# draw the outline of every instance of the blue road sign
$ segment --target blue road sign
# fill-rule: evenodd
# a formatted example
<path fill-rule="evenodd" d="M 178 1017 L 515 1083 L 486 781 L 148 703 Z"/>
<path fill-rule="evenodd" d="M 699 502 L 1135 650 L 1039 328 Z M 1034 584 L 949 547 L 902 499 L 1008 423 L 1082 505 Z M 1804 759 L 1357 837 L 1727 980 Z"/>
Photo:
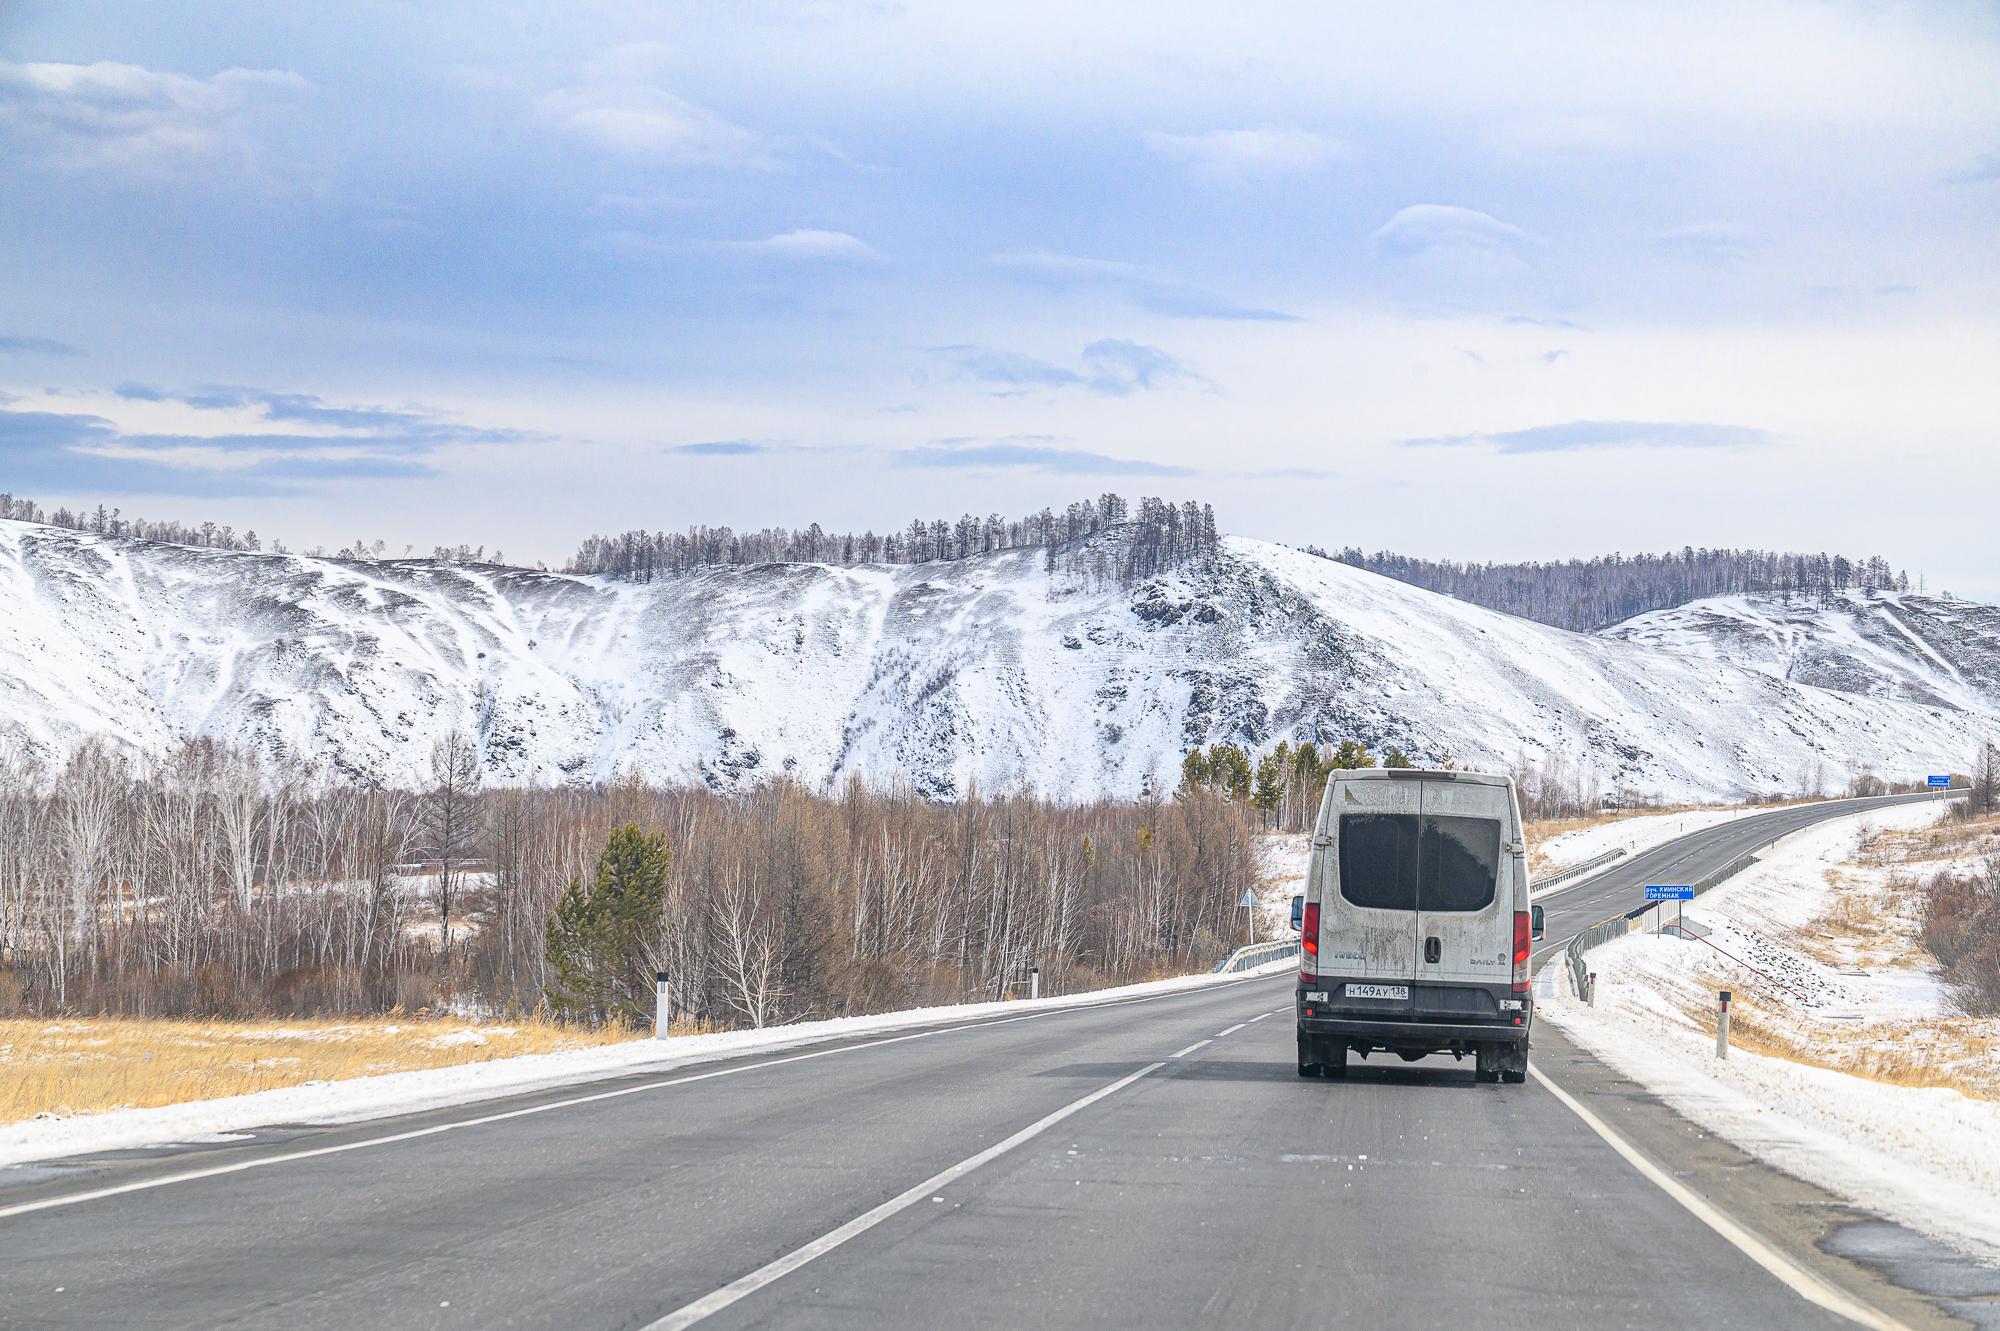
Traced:
<path fill-rule="evenodd" d="M 1927 785 L 1933 789 L 1949 788 L 1950 779 L 1948 775 L 1933 775 L 1927 777 Z"/>
<path fill-rule="evenodd" d="M 1680 885 L 1646 885 L 1645 890 L 1646 901 L 1684 901 L 1691 900 L 1695 894 L 1692 886 Z"/>

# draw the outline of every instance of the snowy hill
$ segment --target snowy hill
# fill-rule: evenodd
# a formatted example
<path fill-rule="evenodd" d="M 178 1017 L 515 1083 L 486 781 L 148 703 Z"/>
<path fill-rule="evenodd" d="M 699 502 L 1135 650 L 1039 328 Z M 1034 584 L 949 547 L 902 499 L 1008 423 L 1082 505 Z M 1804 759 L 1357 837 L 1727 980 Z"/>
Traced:
<path fill-rule="evenodd" d="M 2000 695 L 2000 607 L 1911 593 L 1839 593 L 1824 607 L 1812 598 L 1722 597 L 1643 615 L 1601 631 L 1604 637 L 1731 661 L 1797 683 L 1960 710 L 1991 710 Z"/>
<path fill-rule="evenodd" d="M 1147 779 L 1170 788 L 1187 745 L 1222 739 L 1262 746 L 1284 736 L 1358 739 L 1485 765 L 1555 755 L 1614 785 L 1677 796 L 1724 796 L 1797 785 L 1818 754 L 1829 781 L 1866 766 L 1896 776 L 1962 765 L 1972 729 L 1959 707 L 1999 713 L 1989 656 L 1955 662 L 1951 643 L 1897 654 L 1886 635 L 1871 637 L 1891 659 L 1854 658 L 1857 673 L 1798 680 L 1690 623 L 1670 630 L 1636 622 L 1594 637 L 1543 627 L 1271 544 L 1230 537 L 1213 571 L 1180 570 L 1128 591 L 1049 571 L 1033 550 L 911 566 L 770 565 L 723 568 L 648 585 L 429 561 L 363 563 L 116 541 L 60 529 L 0 521 L 0 745 L 55 761 L 93 734 L 151 754 L 201 735 L 355 776 L 417 781 L 433 740 L 455 724 L 477 733 L 491 780 L 540 783 L 642 775 L 738 787 L 782 771 L 814 783 L 856 774 L 940 795 L 1027 785 L 1064 798 L 1135 794 Z M 1991 646 L 1990 620 L 1965 641 Z M 1961 617 L 1991 611 L 1943 602 Z"/>

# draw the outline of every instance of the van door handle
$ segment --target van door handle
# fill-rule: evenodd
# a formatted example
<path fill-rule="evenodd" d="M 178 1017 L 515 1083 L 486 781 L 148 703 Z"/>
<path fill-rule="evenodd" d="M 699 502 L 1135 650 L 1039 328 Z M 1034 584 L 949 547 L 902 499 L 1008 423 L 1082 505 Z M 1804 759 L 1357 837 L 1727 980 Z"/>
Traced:
<path fill-rule="evenodd" d="M 1438 964 L 1441 959 L 1441 940 L 1435 936 L 1425 938 L 1424 951 L 1424 958 L 1427 964 Z"/>

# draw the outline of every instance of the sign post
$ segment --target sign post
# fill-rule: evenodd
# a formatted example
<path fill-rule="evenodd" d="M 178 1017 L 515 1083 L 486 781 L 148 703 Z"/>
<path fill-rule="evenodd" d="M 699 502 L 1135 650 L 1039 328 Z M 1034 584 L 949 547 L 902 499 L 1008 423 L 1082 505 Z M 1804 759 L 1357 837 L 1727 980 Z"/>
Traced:
<path fill-rule="evenodd" d="M 1246 911 L 1246 943 L 1254 943 L 1254 913 L 1258 901 L 1253 891 L 1246 889 L 1238 905 Z"/>

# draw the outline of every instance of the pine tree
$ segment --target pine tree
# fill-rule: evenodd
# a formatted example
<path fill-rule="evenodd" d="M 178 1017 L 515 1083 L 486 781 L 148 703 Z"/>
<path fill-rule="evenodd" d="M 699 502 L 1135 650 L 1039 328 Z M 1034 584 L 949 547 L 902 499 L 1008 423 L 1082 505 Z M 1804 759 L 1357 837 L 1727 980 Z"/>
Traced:
<path fill-rule="evenodd" d="M 1199 748 L 1190 751 L 1183 759 L 1180 792 L 1187 793 L 1207 787 L 1211 782 L 1212 770 L 1207 754 Z"/>
<path fill-rule="evenodd" d="M 1343 740 L 1336 751 L 1329 765 L 1333 770 L 1356 770 L 1376 767 L 1376 761 L 1365 745 L 1352 740 Z"/>
<path fill-rule="evenodd" d="M 1386 769 L 1412 769 L 1415 765 L 1409 757 L 1398 746 L 1391 746 L 1386 750 L 1382 760 L 1382 766 Z"/>
<path fill-rule="evenodd" d="M 1268 827 L 1283 794 L 1282 765 L 1277 755 L 1267 755 L 1257 763 L 1253 804 L 1259 809 L 1263 825 Z"/>
<path fill-rule="evenodd" d="M 629 823 L 613 831 L 599 857 L 590 883 L 574 876 L 547 924 L 546 956 L 554 975 L 545 992 L 552 1011 L 599 1026 L 610 1020 L 643 1026 L 652 1018 L 654 960 L 659 944 L 670 854 L 664 838 Z"/>

